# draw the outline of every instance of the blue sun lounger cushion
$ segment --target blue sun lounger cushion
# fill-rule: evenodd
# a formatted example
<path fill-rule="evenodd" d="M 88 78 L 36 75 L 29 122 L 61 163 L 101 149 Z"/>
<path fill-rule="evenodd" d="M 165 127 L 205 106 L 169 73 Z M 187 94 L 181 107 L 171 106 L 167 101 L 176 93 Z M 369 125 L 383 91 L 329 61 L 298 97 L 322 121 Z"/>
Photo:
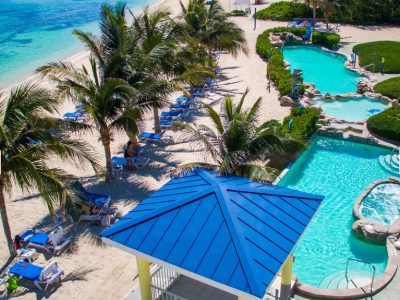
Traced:
<path fill-rule="evenodd" d="M 86 201 L 89 202 L 98 207 L 102 207 L 109 199 L 109 195 L 106 195 L 89 192 L 83 187 L 81 183 L 77 181 L 73 185 L 73 187 L 78 193 L 81 198 Z"/>
<path fill-rule="evenodd" d="M 38 266 L 28 263 L 24 261 L 20 261 L 16 263 L 9 269 L 9 273 L 16 275 L 29 280 L 35 281 L 39 279 L 40 275 L 44 269 L 43 267 Z"/>
<path fill-rule="evenodd" d="M 46 245 L 49 238 L 48 234 L 40 232 L 38 232 L 33 235 L 33 236 L 28 239 L 29 243 L 36 244 L 42 246 Z"/>

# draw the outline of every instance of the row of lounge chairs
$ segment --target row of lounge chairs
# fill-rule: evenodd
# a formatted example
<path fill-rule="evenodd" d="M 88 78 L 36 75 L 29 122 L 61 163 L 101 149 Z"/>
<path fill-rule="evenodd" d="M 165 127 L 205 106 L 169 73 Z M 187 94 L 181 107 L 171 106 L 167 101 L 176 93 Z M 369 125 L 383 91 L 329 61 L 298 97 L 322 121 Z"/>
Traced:
<path fill-rule="evenodd" d="M 48 233 L 35 229 L 29 229 L 17 236 L 14 242 L 15 247 L 18 253 L 18 260 L 9 268 L 5 277 L 0 278 L 0 284 L 5 283 L 9 289 L 13 289 L 17 287 L 20 279 L 30 281 L 40 290 L 46 291 L 53 284 L 60 283 L 64 272 L 55 260 L 46 266 L 42 266 L 32 263 L 39 255 L 38 251 L 53 255 L 59 255 L 72 246 L 72 236 L 68 236 L 65 228 L 59 225 L 53 230 Z M 90 192 L 85 189 L 79 182 L 75 182 L 72 186 L 81 201 L 79 204 L 81 211 L 79 221 L 93 221 L 100 222 L 104 225 L 110 225 L 111 222 L 117 218 L 118 209 L 110 207 L 111 199 L 109 195 L 104 195 Z M 106 222 L 102 222 L 106 218 Z"/>

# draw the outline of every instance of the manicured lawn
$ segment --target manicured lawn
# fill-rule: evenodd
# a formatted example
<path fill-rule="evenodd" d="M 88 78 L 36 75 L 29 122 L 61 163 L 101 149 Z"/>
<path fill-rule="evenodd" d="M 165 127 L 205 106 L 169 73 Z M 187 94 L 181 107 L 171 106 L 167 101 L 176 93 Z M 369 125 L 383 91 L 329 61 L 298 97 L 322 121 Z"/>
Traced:
<path fill-rule="evenodd" d="M 395 98 L 400 99 L 400 77 L 395 77 L 390 79 L 383 81 L 379 83 L 374 86 L 374 91 L 378 93 L 382 94 L 391 98 Z"/>
<path fill-rule="evenodd" d="M 367 122 L 367 127 L 371 132 L 388 139 L 400 142 L 400 106 L 395 106 L 388 109 L 384 111 L 369 118 Z"/>
<path fill-rule="evenodd" d="M 294 18 L 312 18 L 313 14 L 311 8 L 304 4 L 300 3 L 286 2 L 280 2 L 274 3 L 269 6 L 268 7 L 257 12 L 256 15 L 257 19 L 266 19 L 286 21 L 290 21 Z"/>
<path fill-rule="evenodd" d="M 378 73 L 381 62 L 382 57 L 385 58 L 384 73 L 400 73 L 400 42 L 388 41 L 378 41 L 369 43 L 359 44 L 353 47 L 353 51 L 357 53 L 359 58 L 359 62 L 361 66 L 366 66 L 371 64 L 375 64 L 375 71 Z M 373 67 L 371 66 L 366 69 L 372 71 Z"/>

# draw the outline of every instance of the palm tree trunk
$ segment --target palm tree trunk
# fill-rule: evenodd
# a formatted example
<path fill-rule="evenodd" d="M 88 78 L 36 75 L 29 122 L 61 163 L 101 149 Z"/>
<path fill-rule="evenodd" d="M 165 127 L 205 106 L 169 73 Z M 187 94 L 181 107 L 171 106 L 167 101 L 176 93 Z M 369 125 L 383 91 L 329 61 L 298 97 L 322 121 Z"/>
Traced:
<path fill-rule="evenodd" d="M 154 119 L 154 125 L 155 131 L 156 133 L 160 133 L 161 132 L 160 121 L 159 112 L 157 107 L 153 107 Z"/>
<path fill-rule="evenodd" d="M 4 192 L 4 187 L 2 182 L 0 180 L 0 213 L 3 226 L 3 230 L 6 238 L 7 245 L 9 249 L 9 253 L 11 257 L 15 256 L 16 255 L 16 251 L 13 247 L 13 240 L 12 238 L 10 226 L 7 214 L 5 199 Z"/>
<path fill-rule="evenodd" d="M 317 6 L 317 1 L 315 0 L 313 0 L 312 4 L 313 12 L 313 28 L 315 29 L 316 18 Z"/>
<path fill-rule="evenodd" d="M 102 135 L 102 142 L 104 149 L 106 161 L 106 182 L 112 182 L 113 178 L 113 173 L 112 162 L 111 153 L 110 142 L 111 138 L 110 134 L 109 129 L 104 129 Z"/>

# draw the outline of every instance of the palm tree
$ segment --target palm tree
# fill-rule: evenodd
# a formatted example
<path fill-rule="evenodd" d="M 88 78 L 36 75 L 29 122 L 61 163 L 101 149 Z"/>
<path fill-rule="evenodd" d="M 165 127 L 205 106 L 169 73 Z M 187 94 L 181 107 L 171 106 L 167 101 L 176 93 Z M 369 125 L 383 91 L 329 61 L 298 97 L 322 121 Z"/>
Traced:
<path fill-rule="evenodd" d="M 105 4 L 101 6 L 99 23 L 100 27 L 100 35 L 97 37 L 90 33 L 86 33 L 79 30 L 74 30 L 73 32 L 84 44 L 91 54 L 96 60 L 97 65 L 99 69 L 99 78 L 102 80 L 109 77 L 120 78 L 123 76 L 122 72 L 126 62 L 125 59 L 131 43 L 125 16 L 125 9 L 126 5 L 122 2 L 118 2 L 114 7 Z"/>
<path fill-rule="evenodd" d="M 140 110 L 133 96 L 135 91 L 125 80 L 114 78 L 100 78 L 97 71 L 98 67 L 95 59 L 91 56 L 90 61 L 91 73 L 83 65 L 81 70 L 76 68 L 71 64 L 61 62 L 49 64 L 38 69 L 41 74 L 50 76 L 51 79 L 57 83 L 58 94 L 60 98 L 78 99 L 83 105 L 89 119 L 90 126 L 98 131 L 104 149 L 106 164 L 106 182 L 112 181 L 113 177 L 111 154 L 111 150 L 110 146 L 114 130 L 123 130 L 138 134 L 138 125 L 137 123 L 140 118 Z"/>
<path fill-rule="evenodd" d="M 288 136 L 280 131 L 278 127 L 272 126 L 270 121 L 260 126 L 256 126 L 262 98 L 258 98 L 249 110 L 244 110 L 243 106 L 248 90 L 244 94 L 236 106 L 230 97 L 226 97 L 224 102 L 222 114 L 220 116 L 211 106 L 205 105 L 209 117 L 214 125 L 215 130 L 205 125 L 201 125 L 196 128 L 188 124 L 182 123 L 173 124 L 176 128 L 182 130 L 184 134 L 183 137 L 193 141 L 194 149 L 204 152 L 204 161 L 182 164 L 172 171 L 172 175 L 177 175 L 183 172 L 189 171 L 196 166 L 201 166 L 205 168 L 212 169 L 223 175 L 234 175 L 248 177 L 255 181 L 270 182 L 276 177 L 277 173 L 275 169 L 267 167 L 265 163 L 270 155 L 290 147 L 292 142 Z"/>
<path fill-rule="evenodd" d="M 205 0 L 190 0 L 187 6 L 180 2 L 182 12 L 181 14 L 181 18 L 189 36 L 197 40 L 199 46 L 206 47 L 209 53 L 213 50 L 222 50 L 227 51 L 235 56 L 241 51 L 247 54 L 247 46 L 244 31 L 233 22 L 229 20 L 229 15 L 225 12 L 220 4 L 217 0 L 212 1 L 211 5 L 207 8 Z"/>
<path fill-rule="evenodd" d="M 151 12 L 146 7 L 140 16 L 133 16 L 133 21 L 130 28 L 131 40 L 133 44 L 131 52 L 128 56 L 128 82 L 140 92 L 140 102 L 144 102 L 153 109 L 155 132 L 161 132 L 159 114 L 159 109 L 166 105 L 168 97 L 174 90 L 184 90 L 183 85 L 203 82 L 205 77 L 214 75 L 210 69 L 197 62 L 190 48 L 183 42 L 186 38 L 180 24 L 175 23 L 171 18 L 168 10 L 161 8 Z"/>
<path fill-rule="evenodd" d="M 7 213 L 5 192 L 10 192 L 14 185 L 27 192 L 38 191 L 48 208 L 50 213 L 54 213 L 57 204 L 65 208 L 71 208 L 76 198 L 69 188 L 68 180 L 71 176 L 60 168 L 50 168 L 47 162 L 52 159 L 59 159 L 66 162 L 73 162 L 77 165 L 85 166 L 90 165 L 97 169 L 96 157 L 85 142 L 75 141 L 62 132 L 66 125 L 71 129 L 83 129 L 87 126 L 80 124 L 74 124 L 51 116 L 55 111 L 60 102 L 53 94 L 36 84 L 28 83 L 22 85 L 11 91 L 10 95 L 0 103 L 0 142 L 1 162 L 0 185 L 0 213 L 6 239 L 11 257 L 15 254 L 12 244 L 11 231 Z"/>

